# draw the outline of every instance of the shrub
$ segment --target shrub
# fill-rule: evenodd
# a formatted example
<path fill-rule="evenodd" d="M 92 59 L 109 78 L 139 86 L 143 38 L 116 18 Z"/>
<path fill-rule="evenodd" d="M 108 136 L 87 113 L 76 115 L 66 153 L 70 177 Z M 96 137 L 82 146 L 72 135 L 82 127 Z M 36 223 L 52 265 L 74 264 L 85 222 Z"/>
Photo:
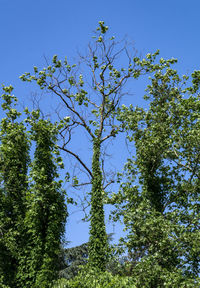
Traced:
<path fill-rule="evenodd" d="M 124 277 L 117 275 L 113 275 L 109 272 L 99 272 L 98 270 L 94 270 L 88 267 L 84 267 L 84 270 L 82 269 L 77 276 L 72 279 L 68 280 L 64 279 L 61 279 L 53 284 L 52 288 L 105 288 L 125 288 L 129 287 L 132 288 L 136 288 L 136 287 L 132 278 L 130 277 Z"/>

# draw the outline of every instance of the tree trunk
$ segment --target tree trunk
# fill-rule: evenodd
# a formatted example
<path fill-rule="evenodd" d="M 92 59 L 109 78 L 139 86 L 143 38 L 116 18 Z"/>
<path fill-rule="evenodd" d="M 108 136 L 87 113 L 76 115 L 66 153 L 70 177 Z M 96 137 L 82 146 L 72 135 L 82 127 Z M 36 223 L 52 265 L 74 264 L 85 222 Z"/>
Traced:
<path fill-rule="evenodd" d="M 102 187 L 102 172 L 100 166 L 100 154 L 101 142 L 99 138 L 95 138 L 93 141 L 93 150 L 92 169 L 93 177 L 92 181 L 91 202 L 91 207 L 90 216 L 91 214 L 90 222 L 90 229 L 89 252 L 89 263 L 94 267 L 104 272 L 106 264 L 108 248 L 107 239 L 104 216 L 103 200 Z"/>

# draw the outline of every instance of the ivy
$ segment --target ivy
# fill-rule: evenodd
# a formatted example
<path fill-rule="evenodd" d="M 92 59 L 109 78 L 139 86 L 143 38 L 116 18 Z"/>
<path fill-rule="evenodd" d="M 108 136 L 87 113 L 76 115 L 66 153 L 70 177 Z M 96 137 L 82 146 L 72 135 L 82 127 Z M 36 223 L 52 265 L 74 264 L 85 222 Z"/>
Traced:
<path fill-rule="evenodd" d="M 101 271 L 105 270 L 107 260 L 108 248 L 107 238 L 104 219 L 103 197 L 102 180 L 102 173 L 100 167 L 100 139 L 96 138 L 93 143 L 93 148 L 92 171 L 93 175 L 92 184 L 91 198 L 90 225 L 90 229 L 89 252 L 89 263 Z"/>
<path fill-rule="evenodd" d="M 56 144 L 58 131 L 57 126 L 48 121 L 39 119 L 39 113 L 35 111 L 24 121 L 19 121 L 20 114 L 15 108 L 17 99 L 11 95 L 13 87 L 3 87 L 4 93 L 2 96 L 3 102 L 2 107 L 8 117 L 2 119 L 1 123 L 0 170 L 1 187 L 0 192 L 0 229 L 1 233 L 0 246 L 0 270 L 1 278 L 0 282 L 2 287 L 49 287 L 51 281 L 58 277 L 59 268 L 59 260 L 60 246 L 64 230 L 67 213 L 65 202 L 65 193 L 61 188 L 61 182 L 55 180 L 59 176 L 57 170 L 58 165 L 62 166 L 61 157 L 54 158 L 52 153 L 59 154 L 56 148 Z M 34 157 L 34 161 L 30 163 L 29 151 L 31 142 L 35 142 L 36 146 Z M 29 125 L 30 131 L 26 129 L 25 122 Z M 30 175 L 27 174 L 30 167 L 31 169 Z M 26 109 L 26 114 L 30 113 Z"/>
<path fill-rule="evenodd" d="M 53 157 L 53 153 L 55 150 L 56 135 L 57 131 L 55 126 L 48 121 L 39 119 L 39 120 L 32 122 L 32 127 L 31 131 L 32 135 L 32 140 L 36 142 L 36 147 L 34 155 L 34 161 L 31 168 L 31 181 L 30 190 L 27 194 L 27 210 L 25 220 L 25 226 L 27 230 L 27 235 L 28 239 L 27 244 L 27 249 L 24 253 L 24 256 L 21 260 L 21 287 L 49 287 L 49 283 L 58 277 L 59 265 L 59 258 L 61 238 L 64 233 L 65 222 L 67 214 L 65 203 L 64 192 L 61 188 L 61 183 L 54 180 L 58 177 L 56 162 Z M 58 157 L 57 162 L 60 162 L 60 157 Z"/>

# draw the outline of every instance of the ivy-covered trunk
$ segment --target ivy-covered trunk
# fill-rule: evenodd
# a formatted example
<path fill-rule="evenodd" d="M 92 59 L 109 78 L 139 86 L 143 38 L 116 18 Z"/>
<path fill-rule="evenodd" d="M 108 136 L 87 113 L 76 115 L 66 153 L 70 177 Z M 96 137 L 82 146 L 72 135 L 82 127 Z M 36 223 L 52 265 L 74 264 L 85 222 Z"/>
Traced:
<path fill-rule="evenodd" d="M 102 172 L 100 166 L 100 157 L 101 141 L 98 137 L 93 140 L 93 150 L 92 169 L 93 177 L 92 181 L 91 202 L 91 208 L 90 215 L 91 213 L 90 226 L 90 230 L 89 253 L 89 263 L 94 267 L 103 271 L 105 270 L 108 249 L 107 238 L 104 216 L 103 200 L 102 185 Z"/>
<path fill-rule="evenodd" d="M 19 287 L 41 287 L 45 288 L 50 287 L 50 283 L 54 280 L 58 278 L 59 264 L 59 258 L 61 239 L 64 233 L 65 222 L 67 214 L 66 206 L 64 202 L 64 194 L 61 188 L 61 182 L 54 180 L 58 177 L 57 168 L 57 161 L 61 161 L 61 157 L 55 158 L 52 156 L 55 151 L 56 133 L 56 126 L 48 121 L 38 120 L 37 122 L 32 124 L 32 140 L 36 141 L 36 147 L 34 155 L 34 160 L 32 164 L 31 175 L 32 181 L 30 187 L 30 193 L 27 194 L 27 210 L 25 220 L 25 226 L 27 230 L 27 244 L 24 250 L 24 256 L 21 260 L 20 264 Z"/>
<path fill-rule="evenodd" d="M 23 231 L 23 221 L 25 213 L 24 204 L 24 200 L 27 187 L 27 182 L 26 175 L 27 171 L 28 147 L 27 138 L 23 131 L 23 127 L 16 123 L 12 125 L 12 131 L 7 130 L 7 135 L 3 135 L 1 148 L 2 164 L 1 169 L 3 185 L 1 196 L 1 202 L 2 208 L 0 216 L 1 218 L 0 222 L 1 232 L 3 236 L 0 242 L 0 271 L 4 277 L 5 283 L 11 287 L 16 287 L 15 281 L 18 268 L 19 254 L 21 254 L 25 243 L 25 238 L 20 236 Z"/>
<path fill-rule="evenodd" d="M 8 93 L 12 93 L 12 86 L 3 88 L 5 94 L 2 95 L 3 102 L 2 107 L 6 112 L 7 117 L 1 120 L 1 131 L 0 138 L 1 142 L 0 151 L 0 178 L 1 183 L 0 196 L 0 287 L 7 285 L 11 287 L 16 287 L 16 277 L 18 269 L 19 259 L 26 241 L 25 237 L 22 237 L 23 229 L 23 221 L 25 214 L 25 196 L 28 188 L 27 179 L 27 174 L 29 159 L 29 142 L 25 127 L 22 122 L 17 122 L 20 113 L 11 107 L 12 103 L 16 101 L 14 97 Z"/>

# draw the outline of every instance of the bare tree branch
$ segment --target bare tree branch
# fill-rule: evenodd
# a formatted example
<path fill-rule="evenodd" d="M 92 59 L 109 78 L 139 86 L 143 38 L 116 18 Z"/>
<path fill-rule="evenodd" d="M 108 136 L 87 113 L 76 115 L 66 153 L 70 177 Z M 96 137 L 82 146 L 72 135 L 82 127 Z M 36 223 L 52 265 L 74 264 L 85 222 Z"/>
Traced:
<path fill-rule="evenodd" d="M 62 146 L 59 146 L 58 144 L 58 148 L 70 154 L 76 158 L 79 162 L 85 169 L 89 174 L 93 179 L 93 177 L 91 170 L 86 166 L 86 165 L 80 158 L 78 155 L 73 152 Z"/>

